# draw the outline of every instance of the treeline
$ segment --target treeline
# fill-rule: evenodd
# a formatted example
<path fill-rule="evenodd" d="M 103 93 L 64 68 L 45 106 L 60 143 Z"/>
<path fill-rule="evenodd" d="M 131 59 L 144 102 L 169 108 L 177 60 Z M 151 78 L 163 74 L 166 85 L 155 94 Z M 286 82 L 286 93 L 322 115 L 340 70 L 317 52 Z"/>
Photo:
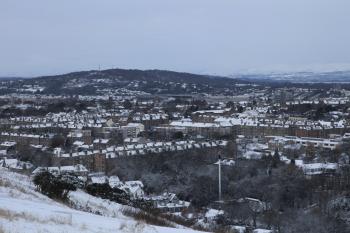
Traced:
<path fill-rule="evenodd" d="M 222 189 L 223 199 L 229 201 L 222 206 L 226 214 L 217 219 L 218 223 L 224 225 L 245 225 L 270 229 L 274 229 L 278 232 L 299 232 L 320 233 L 337 232 L 341 233 L 349 232 L 349 227 L 347 223 L 346 207 L 333 203 L 340 199 L 350 205 L 350 194 L 349 190 L 350 178 L 349 168 L 343 167 L 337 175 L 317 176 L 310 179 L 305 176 L 302 170 L 293 164 L 287 165 L 279 160 L 278 155 L 264 157 L 260 160 L 237 160 L 235 166 L 222 166 Z M 217 151 L 203 150 L 180 152 L 119 159 L 109 165 L 115 168 L 110 170 L 111 174 L 117 175 L 123 179 L 139 179 L 143 181 L 147 192 L 159 193 L 167 191 L 176 193 L 180 199 L 191 201 L 192 207 L 199 209 L 212 206 L 218 199 L 218 168 L 213 163 L 217 161 Z M 262 210 L 257 211 L 240 201 L 245 198 L 252 198 L 260 201 L 267 207 Z"/>

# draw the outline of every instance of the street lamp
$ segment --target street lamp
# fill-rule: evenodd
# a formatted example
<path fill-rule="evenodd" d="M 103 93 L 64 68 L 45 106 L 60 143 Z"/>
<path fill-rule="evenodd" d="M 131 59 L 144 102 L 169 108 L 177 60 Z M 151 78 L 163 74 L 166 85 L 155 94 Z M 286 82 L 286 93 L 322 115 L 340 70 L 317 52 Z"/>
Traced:
<path fill-rule="evenodd" d="M 219 193 L 219 202 L 221 202 L 222 198 L 221 183 L 221 156 L 219 153 L 218 157 L 219 155 L 218 168 L 218 182 L 219 188 L 218 193 L 219 191 L 218 195 Z"/>
<path fill-rule="evenodd" d="M 218 202 L 222 202 L 222 188 L 221 171 L 221 167 L 222 165 L 227 166 L 233 166 L 235 165 L 235 161 L 231 158 L 222 158 L 220 154 L 218 154 L 218 161 L 215 163 L 213 164 L 218 165 L 218 198 Z"/>

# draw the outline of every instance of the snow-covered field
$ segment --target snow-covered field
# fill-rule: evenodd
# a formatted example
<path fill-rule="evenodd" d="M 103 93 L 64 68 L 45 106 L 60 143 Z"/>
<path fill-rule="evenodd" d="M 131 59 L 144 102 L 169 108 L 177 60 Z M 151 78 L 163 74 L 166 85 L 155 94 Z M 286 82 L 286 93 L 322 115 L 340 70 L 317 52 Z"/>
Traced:
<path fill-rule="evenodd" d="M 72 209 L 63 204 L 54 201 L 36 191 L 34 186 L 29 177 L 12 172 L 0 167 L 0 233 L 26 233 L 51 232 L 56 233 L 77 232 L 112 233 L 121 232 L 142 232 L 149 233 L 153 232 L 164 233 L 194 233 L 194 230 L 181 228 L 169 228 L 150 225 L 135 220 L 122 214 L 120 210 L 124 207 L 118 204 L 94 197 L 81 191 L 71 192 L 70 199 L 74 206 L 82 210 Z M 92 213 L 99 213 L 99 215 Z"/>

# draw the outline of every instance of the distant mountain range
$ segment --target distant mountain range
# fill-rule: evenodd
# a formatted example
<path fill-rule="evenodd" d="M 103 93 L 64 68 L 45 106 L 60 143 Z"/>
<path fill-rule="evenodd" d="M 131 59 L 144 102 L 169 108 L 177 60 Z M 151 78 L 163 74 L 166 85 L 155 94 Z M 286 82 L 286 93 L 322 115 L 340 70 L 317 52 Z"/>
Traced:
<path fill-rule="evenodd" d="M 22 79 L 24 78 L 18 77 L 0 77 L 0 80 L 15 80 Z"/>
<path fill-rule="evenodd" d="M 258 74 L 246 74 L 232 75 L 231 78 L 236 78 L 242 80 L 247 80 L 257 82 L 278 82 L 301 83 L 350 83 L 350 71 L 334 71 L 332 72 L 306 72 L 284 73 Z"/>

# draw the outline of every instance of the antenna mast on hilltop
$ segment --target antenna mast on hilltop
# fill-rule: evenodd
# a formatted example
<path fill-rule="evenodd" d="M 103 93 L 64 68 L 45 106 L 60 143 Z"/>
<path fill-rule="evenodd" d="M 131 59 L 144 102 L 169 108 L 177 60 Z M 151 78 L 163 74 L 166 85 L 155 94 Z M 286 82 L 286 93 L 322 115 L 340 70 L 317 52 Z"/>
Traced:
<path fill-rule="evenodd" d="M 218 184 L 219 188 L 218 192 L 219 196 L 219 202 L 221 202 L 222 198 L 221 199 L 222 194 L 221 189 L 221 155 L 219 154 L 218 169 Z"/>

